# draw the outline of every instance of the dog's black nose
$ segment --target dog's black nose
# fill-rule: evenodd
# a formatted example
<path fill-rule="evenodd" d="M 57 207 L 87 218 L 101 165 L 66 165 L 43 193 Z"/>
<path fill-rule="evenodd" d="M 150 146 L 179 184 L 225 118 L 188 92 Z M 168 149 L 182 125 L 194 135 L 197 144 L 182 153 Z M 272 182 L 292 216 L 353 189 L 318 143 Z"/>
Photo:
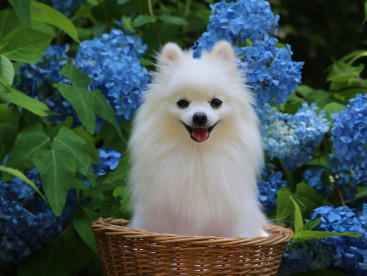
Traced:
<path fill-rule="evenodd" d="M 193 114 L 193 122 L 198 125 L 202 125 L 206 123 L 207 121 L 207 117 L 205 113 L 200 112 Z"/>

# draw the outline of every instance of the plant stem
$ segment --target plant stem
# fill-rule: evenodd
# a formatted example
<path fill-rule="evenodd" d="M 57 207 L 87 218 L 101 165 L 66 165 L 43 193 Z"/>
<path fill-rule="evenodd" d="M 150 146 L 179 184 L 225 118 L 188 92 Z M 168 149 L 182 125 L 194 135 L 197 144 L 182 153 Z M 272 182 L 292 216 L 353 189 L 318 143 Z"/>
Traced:
<path fill-rule="evenodd" d="M 160 35 L 158 28 L 156 24 L 156 20 L 154 20 L 153 23 L 154 27 L 157 37 L 160 49 L 161 47 L 162 49 L 162 43 Z M 149 13 L 152 17 L 154 17 L 153 8 L 152 9 L 152 4 L 151 0 L 146 0 L 148 1 L 148 5 Z"/>

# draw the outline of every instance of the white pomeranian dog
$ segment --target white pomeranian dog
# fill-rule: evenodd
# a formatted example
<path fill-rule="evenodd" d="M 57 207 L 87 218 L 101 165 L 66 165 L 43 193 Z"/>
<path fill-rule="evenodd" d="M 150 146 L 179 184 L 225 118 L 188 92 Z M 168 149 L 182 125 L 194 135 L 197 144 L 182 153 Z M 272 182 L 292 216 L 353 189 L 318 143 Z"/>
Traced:
<path fill-rule="evenodd" d="M 135 117 L 129 144 L 132 165 L 129 181 L 132 193 L 134 214 L 129 227 L 153 232 L 187 235 L 230 237 L 245 237 L 268 236 L 264 228 L 267 221 L 261 210 L 257 194 L 256 178 L 263 162 L 262 140 L 258 127 L 258 119 L 252 106 L 254 101 L 237 66 L 235 53 L 231 45 L 225 41 L 219 41 L 210 52 L 204 52 L 200 59 L 192 58 L 192 52 L 184 52 L 174 43 L 167 43 L 158 57 L 158 69 L 149 90 L 145 94 L 144 100 Z"/>

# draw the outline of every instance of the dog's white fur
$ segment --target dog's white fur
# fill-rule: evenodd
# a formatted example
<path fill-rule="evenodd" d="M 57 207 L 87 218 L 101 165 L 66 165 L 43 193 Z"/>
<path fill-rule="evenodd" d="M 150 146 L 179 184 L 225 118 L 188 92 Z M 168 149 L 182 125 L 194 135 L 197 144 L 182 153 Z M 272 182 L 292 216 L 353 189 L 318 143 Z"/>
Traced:
<path fill-rule="evenodd" d="M 258 128 L 258 120 L 252 106 L 253 100 L 237 67 L 234 50 L 228 42 L 220 41 L 214 47 L 212 51 L 203 53 L 200 59 L 192 59 L 192 52 L 184 52 L 174 43 L 167 43 L 158 57 L 158 69 L 134 120 L 133 129 L 129 144 L 132 165 L 129 181 L 132 192 L 134 214 L 129 227 L 153 232 L 191 235 L 233 237 L 244 237 L 267 236 L 264 227 L 267 221 L 261 210 L 257 195 L 256 177 L 263 162 L 262 140 Z M 193 115 L 198 112 L 206 114 L 209 126 L 216 124 L 208 139 L 200 143 L 193 140 L 183 124 L 193 126 Z M 209 103 L 214 97 L 219 99 L 224 103 L 218 108 L 212 108 Z M 178 108 L 177 103 L 181 98 L 190 102 L 187 108 Z"/>

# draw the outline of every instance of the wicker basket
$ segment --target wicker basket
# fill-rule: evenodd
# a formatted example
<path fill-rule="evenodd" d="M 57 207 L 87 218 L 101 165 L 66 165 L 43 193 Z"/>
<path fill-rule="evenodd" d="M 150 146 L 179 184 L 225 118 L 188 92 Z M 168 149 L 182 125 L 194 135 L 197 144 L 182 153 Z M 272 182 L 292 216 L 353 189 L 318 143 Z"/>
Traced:
<path fill-rule="evenodd" d="M 279 267 L 285 246 L 293 236 L 292 230 L 277 226 L 269 225 L 267 231 L 271 233 L 268 237 L 247 239 L 243 238 L 199 237 L 168 234 L 161 234 L 142 231 L 126 227 L 128 220 L 117 220 L 100 218 L 91 224 L 98 244 L 100 257 L 105 275 L 276 275 Z"/>

